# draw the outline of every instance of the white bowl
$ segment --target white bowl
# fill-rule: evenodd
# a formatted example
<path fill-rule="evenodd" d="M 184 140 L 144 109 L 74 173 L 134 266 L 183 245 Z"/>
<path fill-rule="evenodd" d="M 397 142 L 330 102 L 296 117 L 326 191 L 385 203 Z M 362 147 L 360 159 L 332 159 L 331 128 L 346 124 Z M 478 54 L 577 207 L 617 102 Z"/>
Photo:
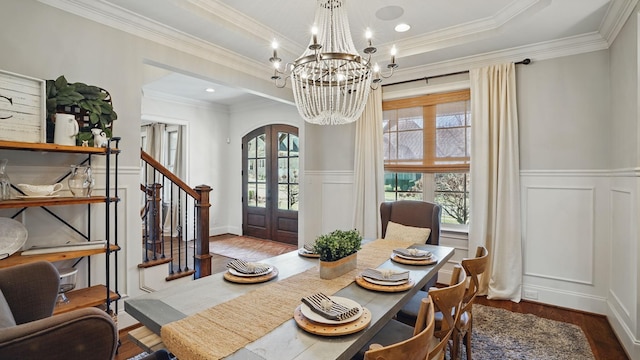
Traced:
<path fill-rule="evenodd" d="M 54 194 L 62 189 L 63 185 L 61 183 L 57 183 L 52 185 L 42 185 L 20 184 L 15 185 L 28 196 L 49 196 Z"/>

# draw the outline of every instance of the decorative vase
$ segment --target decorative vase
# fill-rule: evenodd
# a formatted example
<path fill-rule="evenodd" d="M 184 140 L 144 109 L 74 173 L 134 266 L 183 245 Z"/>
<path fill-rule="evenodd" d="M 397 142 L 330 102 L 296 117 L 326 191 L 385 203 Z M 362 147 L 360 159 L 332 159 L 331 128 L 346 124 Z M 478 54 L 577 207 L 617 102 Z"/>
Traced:
<path fill-rule="evenodd" d="M 9 200 L 11 197 L 11 189 L 10 180 L 6 172 L 6 166 L 9 160 L 5 159 L 0 159 L 0 201 L 5 200 Z"/>
<path fill-rule="evenodd" d="M 69 189 L 74 197 L 87 197 L 91 196 L 91 192 L 93 188 L 95 183 L 92 174 L 90 166 L 82 165 L 71 165 L 71 174 L 68 180 Z"/>
<path fill-rule="evenodd" d="M 357 265 L 357 252 L 338 260 L 329 262 L 330 261 L 320 261 L 319 269 L 320 271 L 320 278 L 328 280 L 336 278 L 345 274 L 352 270 L 356 269 Z"/>

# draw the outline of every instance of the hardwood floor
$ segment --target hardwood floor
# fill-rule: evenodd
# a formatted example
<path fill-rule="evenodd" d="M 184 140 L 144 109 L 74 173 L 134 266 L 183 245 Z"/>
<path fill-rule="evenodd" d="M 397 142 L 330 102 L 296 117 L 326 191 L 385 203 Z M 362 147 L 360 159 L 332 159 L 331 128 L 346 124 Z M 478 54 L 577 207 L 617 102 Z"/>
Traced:
<path fill-rule="evenodd" d="M 510 301 L 488 300 L 484 297 L 479 297 L 475 300 L 480 304 L 504 309 L 516 312 L 533 314 L 544 318 L 571 323 L 581 327 L 589 342 L 596 360 L 625 360 L 629 358 L 622 347 L 605 316 L 562 308 L 528 301 L 522 301 L 516 304 Z M 127 334 L 136 327 L 120 330 L 121 345 L 115 360 L 125 360 L 144 351 L 130 340 Z M 213 258 L 214 267 L 223 269 L 230 258 L 218 255 Z M 223 235 L 219 237 L 211 237 L 213 241 L 217 240 L 228 239 L 229 235 Z"/>

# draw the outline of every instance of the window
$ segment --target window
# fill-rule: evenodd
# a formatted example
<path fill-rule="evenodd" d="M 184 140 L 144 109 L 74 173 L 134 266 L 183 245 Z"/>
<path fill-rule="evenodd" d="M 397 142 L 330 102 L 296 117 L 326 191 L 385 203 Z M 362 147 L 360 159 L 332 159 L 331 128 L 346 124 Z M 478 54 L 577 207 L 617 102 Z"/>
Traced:
<path fill-rule="evenodd" d="M 424 200 L 438 203 L 442 208 L 442 224 L 449 227 L 466 227 L 469 221 L 469 194 L 470 134 L 471 122 L 469 90 L 450 93 L 427 95 L 414 98 L 388 101 L 383 103 L 383 119 L 385 178 L 385 197 L 386 201 L 403 200 Z"/>

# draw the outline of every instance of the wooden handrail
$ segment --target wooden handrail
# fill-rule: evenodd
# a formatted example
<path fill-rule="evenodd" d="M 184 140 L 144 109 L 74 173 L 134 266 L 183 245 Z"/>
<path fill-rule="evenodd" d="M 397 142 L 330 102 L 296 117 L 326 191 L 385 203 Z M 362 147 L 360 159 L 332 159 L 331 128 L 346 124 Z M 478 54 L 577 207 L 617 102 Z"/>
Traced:
<path fill-rule="evenodd" d="M 189 187 L 186 183 L 172 173 L 150 155 L 141 149 L 141 159 L 172 183 L 176 185 L 193 199 L 195 206 L 194 214 L 195 218 L 194 228 L 195 232 L 193 262 L 194 269 L 190 271 L 186 268 L 178 270 L 179 274 L 171 275 L 171 279 L 193 274 L 195 278 L 205 277 L 211 275 L 211 255 L 209 251 L 209 210 L 211 206 L 209 199 L 211 188 L 207 185 L 199 185 L 194 188 Z M 140 184 L 140 188 L 146 195 L 145 205 L 141 211 L 141 216 L 148 216 L 148 211 L 152 213 L 151 220 L 145 219 L 145 226 L 147 230 L 144 242 L 146 255 L 150 243 L 154 254 L 160 252 L 164 255 L 160 216 L 162 189 L 162 184 L 155 183 L 146 185 Z M 170 260 L 171 274 L 174 274 L 174 261 Z M 186 196 L 182 201 L 178 195 L 178 202 L 187 201 Z M 176 240 L 171 234 L 171 244 Z M 173 244 L 170 253 L 173 257 Z M 172 204 L 174 195 L 170 195 Z M 156 248 L 159 243 L 161 248 Z M 148 256 L 145 261 L 149 261 Z"/>
<path fill-rule="evenodd" d="M 200 201 L 200 195 L 195 190 L 190 187 L 183 181 L 178 177 L 167 169 L 159 162 L 150 155 L 141 149 L 141 159 L 148 163 L 151 166 L 177 186 L 188 194 L 197 201 Z"/>

